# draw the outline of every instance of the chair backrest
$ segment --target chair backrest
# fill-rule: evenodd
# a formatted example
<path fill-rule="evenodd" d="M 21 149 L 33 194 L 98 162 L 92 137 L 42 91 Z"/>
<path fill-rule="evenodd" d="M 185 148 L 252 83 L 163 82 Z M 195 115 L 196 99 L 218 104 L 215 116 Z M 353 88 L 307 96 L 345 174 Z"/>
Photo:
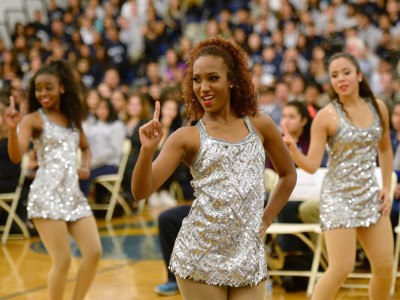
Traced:
<path fill-rule="evenodd" d="M 122 179 L 124 175 L 125 170 L 128 160 L 131 149 L 131 143 L 130 139 L 126 138 L 125 138 L 123 142 L 122 149 L 121 157 L 120 162 L 118 168 L 118 177 Z"/>
<path fill-rule="evenodd" d="M 279 177 L 277 173 L 272 169 L 268 168 L 266 168 L 264 172 L 264 184 L 265 192 L 270 192 L 273 190 L 279 179 Z"/>
<path fill-rule="evenodd" d="M 389 199 L 392 201 L 394 197 L 395 190 L 397 183 L 397 176 L 395 172 L 393 171 L 391 175 L 391 187 L 389 191 Z M 382 178 L 381 169 L 380 167 L 376 167 L 375 170 L 375 174 L 379 187 L 382 187 Z"/>
<path fill-rule="evenodd" d="M 297 180 L 296 185 L 290 197 L 289 196 L 289 201 L 305 201 L 312 200 L 316 201 L 320 199 L 322 184 L 325 175 L 328 169 L 320 167 L 315 173 L 311 174 L 299 168 L 296 168 L 297 174 Z"/>

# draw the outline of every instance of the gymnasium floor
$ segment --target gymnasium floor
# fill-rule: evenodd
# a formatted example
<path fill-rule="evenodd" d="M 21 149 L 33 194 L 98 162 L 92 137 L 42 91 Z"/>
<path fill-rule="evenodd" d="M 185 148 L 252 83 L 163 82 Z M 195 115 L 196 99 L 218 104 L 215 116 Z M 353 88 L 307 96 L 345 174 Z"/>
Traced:
<path fill-rule="evenodd" d="M 143 214 L 127 217 L 114 218 L 112 222 L 108 224 L 101 219 L 97 219 L 100 234 L 104 253 L 95 278 L 86 300 L 168 300 L 181 300 L 180 295 L 172 296 L 158 296 L 153 291 L 154 286 L 165 281 L 166 273 L 161 256 L 158 239 L 158 230 L 155 222 L 161 209 L 151 209 L 146 207 Z M 10 239 L 5 246 L 1 246 L 0 257 L 0 300 L 6 299 L 21 300 L 43 300 L 47 298 L 46 276 L 50 268 L 50 260 L 39 239 L 35 237 L 29 240 L 17 239 Z M 79 251 L 71 239 L 72 250 L 74 257 L 69 274 L 65 299 L 70 299 L 79 262 Z M 293 293 L 287 293 L 278 286 L 274 285 L 272 299 L 283 300 L 303 300 L 308 299 L 304 291 Z M 367 289 L 342 289 L 336 299 L 368 300 Z M 400 299 L 400 280 L 397 285 L 397 291 L 394 299 Z"/>

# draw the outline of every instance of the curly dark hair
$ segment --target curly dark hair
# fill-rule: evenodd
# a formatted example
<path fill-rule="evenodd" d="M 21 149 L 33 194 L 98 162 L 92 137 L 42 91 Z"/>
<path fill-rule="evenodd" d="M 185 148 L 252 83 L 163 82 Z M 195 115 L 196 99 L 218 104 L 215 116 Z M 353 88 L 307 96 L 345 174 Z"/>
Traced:
<path fill-rule="evenodd" d="M 356 58 L 351 54 L 343 52 L 339 52 L 331 56 L 328 63 L 328 68 L 334 60 L 340 58 L 344 58 L 351 62 L 355 67 L 357 73 L 362 73 L 362 79 L 359 85 L 359 96 L 368 101 L 372 104 L 376 111 L 379 117 L 381 125 L 384 125 L 382 116 L 378 106 L 378 104 L 375 96 L 371 89 L 365 76 L 362 72 L 359 64 Z M 329 92 L 329 97 L 332 101 L 336 99 L 350 120 L 352 120 L 343 106 L 343 104 L 340 100 L 337 93 L 336 93 L 331 85 Z"/>
<path fill-rule="evenodd" d="M 185 104 L 188 115 L 193 119 L 200 119 L 204 114 L 204 110 L 198 100 L 193 90 L 193 64 L 199 57 L 208 55 L 222 58 L 227 68 L 227 77 L 233 84 L 230 101 L 232 108 L 238 116 L 248 115 L 253 116 L 256 114 L 258 107 L 257 99 L 253 84 L 251 80 L 251 76 L 245 52 L 237 45 L 218 37 L 214 37 L 205 41 L 202 41 L 191 50 L 190 57 L 186 64 L 185 77 L 182 84 L 182 91 Z"/>
<path fill-rule="evenodd" d="M 60 95 L 60 110 L 66 117 L 70 126 L 74 126 L 81 129 L 81 123 L 85 113 L 85 108 L 82 99 L 81 89 L 76 77 L 69 63 L 64 60 L 54 60 L 46 64 L 37 71 L 30 82 L 28 96 L 28 112 L 30 113 L 38 110 L 41 106 L 35 95 L 35 80 L 39 75 L 48 74 L 56 76 L 64 87 L 65 92 Z"/>

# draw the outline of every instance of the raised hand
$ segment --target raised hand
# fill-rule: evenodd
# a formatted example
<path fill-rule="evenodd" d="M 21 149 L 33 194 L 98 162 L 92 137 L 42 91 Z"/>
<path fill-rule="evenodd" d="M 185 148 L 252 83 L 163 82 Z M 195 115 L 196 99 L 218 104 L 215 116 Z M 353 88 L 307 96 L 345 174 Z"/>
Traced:
<path fill-rule="evenodd" d="M 6 109 L 5 114 L 5 120 L 7 125 L 9 129 L 14 129 L 18 126 L 19 120 L 19 113 L 15 108 L 15 101 L 13 97 L 11 95 L 10 100 L 10 106 Z"/>
<path fill-rule="evenodd" d="M 160 103 L 158 100 L 155 105 L 155 109 L 153 119 L 149 122 L 140 127 L 139 131 L 140 139 L 142 146 L 142 148 L 151 150 L 155 151 L 163 135 L 163 132 L 162 127 L 159 120 L 160 112 Z"/>

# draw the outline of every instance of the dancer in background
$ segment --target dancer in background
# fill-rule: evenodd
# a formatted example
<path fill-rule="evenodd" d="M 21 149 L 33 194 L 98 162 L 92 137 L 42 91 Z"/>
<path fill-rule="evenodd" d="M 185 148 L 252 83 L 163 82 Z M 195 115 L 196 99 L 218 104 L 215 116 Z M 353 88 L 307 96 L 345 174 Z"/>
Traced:
<path fill-rule="evenodd" d="M 391 201 L 389 197 L 393 156 L 390 138 L 388 112 L 384 102 L 375 98 L 357 61 L 351 54 L 339 53 L 332 56 L 329 63 L 329 76 L 332 89 L 330 95 L 332 102 L 318 112 L 312 124 L 310 148 L 306 156 L 297 147 L 295 142 L 284 126 L 284 139 L 297 166 L 311 173 L 318 169 L 324 154 L 325 145 L 328 144 L 328 171 L 324 179 L 321 195 L 320 218 L 328 253 L 329 264 L 328 268 L 316 286 L 312 299 L 318 300 L 322 299 L 326 300 L 333 299 L 348 275 L 354 269 L 356 250 L 356 237 L 358 238 L 370 262 L 373 275 L 370 282 L 369 299 L 389 300 L 392 277 L 393 255 L 393 237 L 390 219 Z M 379 190 L 374 173 L 377 155 L 382 172 L 383 187 Z"/>
<path fill-rule="evenodd" d="M 84 298 L 94 278 L 102 250 L 95 220 L 87 201 L 80 190 L 77 177 L 84 179 L 89 178 L 89 165 L 91 154 L 86 138 L 82 130 L 81 124 L 83 109 L 78 87 L 71 68 L 65 61 L 53 61 L 41 68 L 31 80 L 28 98 L 29 106 L 27 114 L 19 125 L 19 116 L 12 97 L 10 107 L 6 113 L 6 120 L 9 130 L 8 152 L 11 160 L 15 163 L 20 162 L 24 153 L 28 150 L 29 141 L 32 140 L 39 164 L 39 167 L 29 193 L 28 204 L 28 217 L 32 219 L 46 248 L 52 260 L 52 265 L 48 278 L 48 299 L 63 299 L 64 292 L 71 260 L 71 253 L 69 235 L 73 237 L 79 247 L 82 257 L 72 298 L 75 300 Z M 77 151 L 79 146 L 82 152 L 82 167 L 77 170 Z"/>

